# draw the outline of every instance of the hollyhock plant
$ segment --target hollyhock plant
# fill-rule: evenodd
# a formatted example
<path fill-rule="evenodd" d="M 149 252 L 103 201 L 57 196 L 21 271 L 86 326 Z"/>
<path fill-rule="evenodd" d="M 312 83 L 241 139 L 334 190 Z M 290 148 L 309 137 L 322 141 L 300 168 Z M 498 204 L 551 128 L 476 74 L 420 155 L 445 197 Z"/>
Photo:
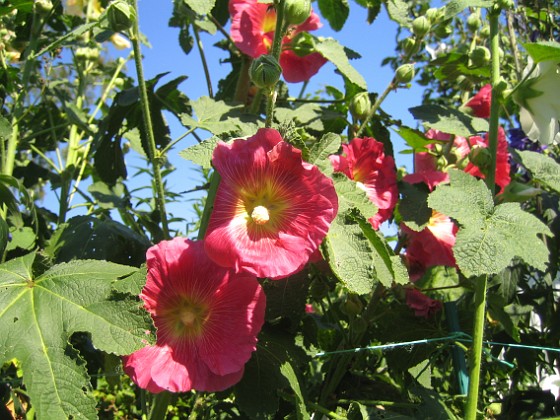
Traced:
<path fill-rule="evenodd" d="M 383 144 L 374 138 L 354 138 L 349 144 L 342 144 L 343 155 L 331 155 L 330 159 L 335 172 L 342 172 L 349 178 L 357 182 L 359 187 L 365 190 L 368 197 L 378 208 L 378 213 L 369 220 L 374 228 L 378 229 L 381 223 L 389 219 L 398 200 L 398 194 L 395 164 L 393 157 L 385 154 L 383 150 Z"/>
<path fill-rule="evenodd" d="M 316 166 L 302 161 L 301 151 L 284 142 L 279 132 L 273 129 L 263 128 L 246 140 L 238 139 L 229 144 L 220 141 L 214 151 L 212 164 L 221 177 L 205 239 L 205 247 L 209 257 L 221 266 L 233 268 L 238 271 L 246 271 L 262 278 L 280 279 L 297 272 L 307 263 L 326 235 L 331 223 L 338 211 L 338 199 L 331 179 L 322 174 Z"/>
<path fill-rule="evenodd" d="M 255 277 L 247 273 L 237 274 L 212 262 L 205 254 L 203 242 L 179 238 L 168 241 L 163 241 L 149 249 L 147 253 L 147 282 L 140 295 L 157 328 L 157 341 L 155 345 L 145 347 L 123 358 L 124 370 L 138 386 L 154 393 L 166 390 L 173 392 L 185 392 L 193 389 L 201 391 L 220 391 L 233 385 L 241 379 L 245 365 L 256 348 L 257 336 L 264 322 L 265 295 Z"/>
<path fill-rule="evenodd" d="M 238 48 L 245 54 L 255 59 L 263 54 L 267 54 L 271 51 L 276 25 L 276 12 L 270 4 L 260 3 L 256 0 L 229 0 L 229 10 L 231 18 L 231 37 Z M 298 33 L 316 30 L 322 26 L 318 15 L 312 11 L 308 19 L 301 24 L 291 27 L 282 41 L 282 50 L 279 60 L 284 78 L 288 82 L 295 83 L 309 80 L 327 61 L 322 55 L 316 52 L 301 56 L 290 49 L 290 43 Z"/>
<path fill-rule="evenodd" d="M 416 316 L 420 317 L 429 318 L 437 312 L 442 308 L 442 301 L 432 299 L 424 294 L 420 291 L 416 289 L 412 288 L 406 288 L 406 303 L 414 312 Z"/>

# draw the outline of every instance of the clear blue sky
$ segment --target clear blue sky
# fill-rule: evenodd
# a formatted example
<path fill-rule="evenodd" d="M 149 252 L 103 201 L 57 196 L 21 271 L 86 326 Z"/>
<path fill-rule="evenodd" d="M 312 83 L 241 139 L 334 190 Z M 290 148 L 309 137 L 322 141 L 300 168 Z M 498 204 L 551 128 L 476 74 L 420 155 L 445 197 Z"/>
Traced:
<path fill-rule="evenodd" d="M 164 72 L 171 72 L 162 82 L 170 80 L 181 75 L 187 75 L 188 79 L 180 85 L 180 89 L 193 100 L 208 94 L 198 51 L 194 48 L 189 55 L 185 55 L 178 43 L 178 28 L 169 28 L 168 22 L 172 12 L 172 1 L 139 0 L 139 14 L 140 30 L 147 36 L 152 48 L 143 47 L 145 77 L 150 78 Z M 339 32 L 334 32 L 323 18 L 323 28 L 313 32 L 316 36 L 331 37 L 337 39 L 339 43 L 361 54 L 362 59 L 352 60 L 352 64 L 365 78 L 370 92 L 382 92 L 394 74 L 388 66 L 382 67 L 381 62 L 385 57 L 393 55 L 397 25 L 389 19 L 383 7 L 380 14 L 372 25 L 366 23 L 366 10 L 352 2 L 350 15 L 344 28 Z M 172 191 L 178 192 L 186 190 L 197 184 L 197 175 L 190 163 L 177 156 L 178 151 L 194 144 L 195 139 L 187 137 L 176 146 L 169 156 L 170 160 L 178 169 L 169 180 L 169 186 Z M 390 94 L 383 105 L 383 109 L 410 126 L 415 126 L 415 122 L 408 111 L 409 108 L 420 104 L 420 89 L 400 89 Z M 215 90 L 219 80 L 227 75 L 231 68 L 229 63 L 220 64 L 220 58 L 227 58 L 225 52 L 212 45 L 223 37 L 219 32 L 214 36 L 202 33 L 202 40 L 210 67 L 212 81 Z M 341 76 L 335 73 L 335 67 L 328 62 L 311 81 L 306 92 L 314 92 L 328 84 L 342 89 L 343 83 Z M 404 148 L 402 141 L 397 134 L 393 133 L 397 165 L 410 167 L 411 163 L 410 155 L 399 155 L 398 152 Z M 168 119 L 174 139 L 186 131 L 175 118 L 171 116 Z M 191 212 L 189 204 L 170 206 L 169 210 L 176 215 L 184 215 L 185 210 Z M 297 96 L 302 84 L 290 84 L 290 93 Z M 210 133 L 200 132 L 202 138 L 210 137 Z M 134 72 L 132 61 L 129 66 L 129 72 Z M 320 14 L 315 3 L 313 3 L 315 11 Z"/>

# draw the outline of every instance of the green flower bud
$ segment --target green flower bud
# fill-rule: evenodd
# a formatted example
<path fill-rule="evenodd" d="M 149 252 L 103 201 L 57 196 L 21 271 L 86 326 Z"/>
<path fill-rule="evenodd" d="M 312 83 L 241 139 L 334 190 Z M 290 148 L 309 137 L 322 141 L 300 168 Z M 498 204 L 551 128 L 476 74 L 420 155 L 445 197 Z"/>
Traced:
<path fill-rule="evenodd" d="M 483 46 L 477 46 L 469 53 L 469 58 L 471 62 L 474 67 L 483 67 L 489 65 L 491 60 L 491 54 L 489 49 Z"/>
<path fill-rule="evenodd" d="M 115 32 L 123 32 L 131 27 L 136 17 L 134 10 L 125 0 L 117 0 L 110 3 L 107 12 L 107 14 L 110 28 Z"/>
<path fill-rule="evenodd" d="M 467 19 L 467 27 L 468 27 L 470 31 L 474 32 L 480 28 L 482 24 L 482 22 L 478 14 L 476 13 L 472 13 Z"/>
<path fill-rule="evenodd" d="M 410 37 L 403 40 L 401 45 L 402 49 L 405 53 L 405 54 L 410 55 L 414 53 L 417 47 L 417 42 L 412 38 Z"/>
<path fill-rule="evenodd" d="M 352 99 L 350 103 L 349 108 L 350 112 L 354 118 L 358 119 L 362 119 L 366 117 L 371 107 L 371 102 L 369 96 L 367 92 L 362 92 L 355 95 Z"/>
<path fill-rule="evenodd" d="M 437 37 L 441 39 L 447 38 L 448 37 L 453 33 L 453 29 L 449 22 L 447 23 L 443 23 L 439 25 L 436 27 L 434 32 Z"/>
<path fill-rule="evenodd" d="M 414 64 L 404 64 L 397 68 L 395 76 L 396 82 L 400 84 L 406 84 L 412 81 L 415 75 L 415 71 Z"/>
<path fill-rule="evenodd" d="M 53 7 L 51 0 L 35 0 L 33 7 L 35 12 L 41 15 L 45 15 L 51 11 Z"/>
<path fill-rule="evenodd" d="M 468 155 L 469 161 L 479 168 L 483 172 L 490 167 L 492 157 L 488 148 L 474 145 Z"/>
<path fill-rule="evenodd" d="M 423 37 L 430 31 L 431 27 L 431 25 L 427 17 L 423 16 L 420 16 L 413 20 L 412 25 L 412 31 L 418 38 L 422 38 Z"/>
<path fill-rule="evenodd" d="M 432 25 L 438 22 L 442 15 L 439 9 L 437 8 L 430 8 L 426 11 L 425 15 L 426 17 Z"/>
<path fill-rule="evenodd" d="M 91 60 L 93 61 L 99 58 L 99 51 L 97 48 L 81 47 L 76 49 L 76 59 L 84 61 Z"/>
<path fill-rule="evenodd" d="M 282 69 L 277 60 L 271 55 L 261 55 L 252 62 L 249 72 L 252 81 L 258 88 L 272 88 L 278 81 L 282 72 Z"/>
<path fill-rule="evenodd" d="M 340 308 L 343 313 L 348 316 L 352 318 L 357 315 L 361 313 L 363 309 L 363 304 L 359 296 L 351 294 L 347 296 L 345 301 L 341 304 Z"/>
<path fill-rule="evenodd" d="M 484 25 L 479 33 L 482 38 L 488 38 L 490 34 L 490 30 L 489 25 Z"/>
<path fill-rule="evenodd" d="M 306 21 L 309 17 L 311 13 L 311 0 L 285 0 L 284 11 L 284 18 L 287 23 L 293 25 L 297 25 L 301 24 Z"/>

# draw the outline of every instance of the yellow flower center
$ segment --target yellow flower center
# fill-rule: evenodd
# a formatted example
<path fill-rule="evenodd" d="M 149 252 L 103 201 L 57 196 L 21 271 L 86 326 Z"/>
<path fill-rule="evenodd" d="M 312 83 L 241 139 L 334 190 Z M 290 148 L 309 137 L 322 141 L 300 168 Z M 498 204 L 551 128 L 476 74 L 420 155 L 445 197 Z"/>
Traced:
<path fill-rule="evenodd" d="M 170 308 L 162 315 L 171 330 L 174 337 L 178 339 L 182 339 L 186 338 L 193 339 L 201 335 L 205 324 L 209 317 L 209 311 L 207 306 L 201 302 L 196 302 L 184 296 L 177 304 Z"/>
<path fill-rule="evenodd" d="M 261 225 L 265 224 L 270 220 L 270 216 L 268 211 L 266 207 L 262 206 L 259 205 L 254 208 L 251 214 L 251 218 L 256 224 Z"/>

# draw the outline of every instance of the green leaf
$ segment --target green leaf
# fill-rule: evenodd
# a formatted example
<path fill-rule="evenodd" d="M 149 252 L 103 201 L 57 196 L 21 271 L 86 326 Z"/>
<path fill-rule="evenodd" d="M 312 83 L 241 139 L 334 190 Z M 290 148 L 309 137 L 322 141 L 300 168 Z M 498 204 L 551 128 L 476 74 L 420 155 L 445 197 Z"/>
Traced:
<path fill-rule="evenodd" d="M 277 121 L 282 124 L 287 122 L 288 123 L 298 122 L 302 125 L 309 129 L 313 129 L 317 131 L 324 131 L 324 126 L 321 120 L 321 114 L 322 110 L 320 106 L 316 104 L 309 103 L 299 106 L 294 109 L 282 107 L 275 108 L 274 112 L 274 116 Z"/>
<path fill-rule="evenodd" d="M 331 269 L 335 275 L 345 286 L 350 292 L 358 294 L 365 294 L 371 292 L 374 283 L 375 271 L 373 266 L 372 251 L 370 244 L 359 225 L 355 223 L 347 223 L 346 218 L 344 214 L 339 213 L 331 225 L 329 232 L 324 242 L 324 249 Z"/>
<path fill-rule="evenodd" d="M 543 61 L 551 61 L 560 62 L 560 43 L 552 41 L 540 41 L 542 42 L 531 43 L 527 43 L 523 44 L 523 46 L 536 64 Z"/>
<path fill-rule="evenodd" d="M 196 120 L 187 114 L 181 114 L 180 118 L 183 125 L 193 128 L 198 128 L 206 130 L 215 135 L 238 132 L 241 122 L 238 118 L 227 115 L 235 110 L 239 110 L 242 106 L 233 107 L 225 104 L 225 101 L 217 101 L 208 97 L 204 96 L 191 103 L 194 112 L 198 120 Z"/>
<path fill-rule="evenodd" d="M 374 217 L 378 210 L 374 203 L 371 202 L 367 196 L 364 190 L 359 187 L 357 182 L 351 181 L 345 174 L 337 173 L 332 175 L 339 202 L 339 213 L 342 214 L 353 208 L 358 209 L 363 216 L 367 219 Z"/>
<path fill-rule="evenodd" d="M 425 136 L 421 131 L 404 126 L 395 131 L 404 139 L 407 144 L 413 148 L 414 152 L 419 152 L 427 150 L 426 146 L 434 143 L 434 140 L 428 139 Z"/>
<path fill-rule="evenodd" d="M 97 181 L 88 187 L 88 192 L 90 192 L 97 202 L 97 205 L 101 208 L 105 209 L 120 208 L 124 208 L 128 202 L 127 198 L 125 196 L 125 191 L 124 184 L 117 182 L 114 186 L 110 186 L 101 181 Z"/>
<path fill-rule="evenodd" d="M 308 162 L 317 166 L 325 174 L 329 176 L 332 174 L 333 170 L 332 164 L 330 161 L 329 156 L 337 153 L 341 145 L 341 139 L 338 134 L 330 133 L 326 133 L 321 139 L 313 144 L 309 150 Z"/>
<path fill-rule="evenodd" d="M 560 193 L 560 165 L 552 158 L 541 153 L 529 151 L 516 151 L 513 157 L 519 157 L 520 163 L 532 174 L 533 179 L 559 193 Z"/>
<path fill-rule="evenodd" d="M 15 249 L 20 248 L 24 250 L 31 251 L 35 245 L 36 235 L 33 229 L 29 227 L 25 226 L 23 227 L 11 227 L 10 232 L 12 239 L 8 243 L 7 250 L 10 251 Z"/>
<path fill-rule="evenodd" d="M 286 378 L 291 387 L 294 392 L 296 399 L 297 414 L 297 419 L 308 419 L 310 418 L 309 414 L 306 409 L 305 402 L 300 386 L 299 381 L 295 372 L 292 366 L 289 361 L 285 361 L 280 367 L 280 371 L 282 375 Z"/>
<path fill-rule="evenodd" d="M 335 39 L 329 38 L 317 37 L 315 44 L 315 48 L 323 57 L 332 62 L 343 75 L 349 79 L 349 81 L 357 85 L 364 90 L 368 91 L 366 82 L 362 75 L 350 64 L 343 46 L 338 43 Z"/>
<path fill-rule="evenodd" d="M 455 109 L 448 108 L 438 105 L 424 105 L 415 107 L 409 109 L 415 119 L 422 120 L 427 127 L 439 130 L 445 133 L 457 135 L 463 137 L 469 137 L 478 133 L 488 131 L 488 123 L 485 119 L 470 116 Z"/>
<path fill-rule="evenodd" d="M 428 207 L 427 202 L 429 191 L 428 187 L 424 183 L 410 184 L 403 181 L 399 187 L 399 190 L 403 196 L 399 203 L 398 210 L 401 217 L 406 226 L 415 231 L 419 232 L 423 230 L 429 222 L 432 215 L 432 209 Z"/>
<path fill-rule="evenodd" d="M 21 365 L 25 384 L 38 418 L 60 418 L 97 419 L 96 402 L 91 393 L 91 387 L 84 363 L 69 343 L 70 336 L 76 332 L 90 332 L 94 348 L 120 355 L 129 354 L 146 345 L 146 329 L 150 328 L 147 315 L 138 308 L 138 303 L 133 300 L 111 300 L 111 284 L 117 278 L 132 272 L 133 268 L 102 261 L 77 260 L 67 264 L 56 265 L 38 277 L 34 277 L 32 267 L 35 255 L 32 253 L 2 264 L 0 271 L 0 323 L 0 365 L 16 358 Z"/>
<path fill-rule="evenodd" d="M 340 31 L 343 27 L 348 17 L 349 13 L 349 6 L 347 0 L 318 0 L 319 9 L 321 13 L 328 21 L 332 29 L 336 31 Z"/>
<path fill-rule="evenodd" d="M 146 283 L 147 269 L 144 264 L 142 267 L 130 275 L 122 279 L 120 279 L 114 282 L 113 287 L 114 290 L 121 293 L 127 293 L 133 296 L 138 296 L 141 292 Z"/>
<path fill-rule="evenodd" d="M 465 292 L 465 288 L 459 284 L 459 277 L 456 268 L 452 267 L 438 266 L 427 268 L 422 278 L 416 281 L 415 285 L 421 289 L 440 289 L 436 291 L 430 291 L 430 297 L 439 299 L 445 302 L 450 302 L 458 300 Z"/>
<path fill-rule="evenodd" d="M 444 6 L 444 19 L 446 20 L 451 18 L 462 12 L 465 9 L 469 7 L 492 7 L 493 1 L 491 0 L 452 0 Z"/>
<path fill-rule="evenodd" d="M 12 133 L 12 128 L 11 124 L 9 120 L 0 115 L 0 138 L 4 139 L 6 141 L 11 137 Z"/>
<path fill-rule="evenodd" d="M 220 139 L 214 136 L 200 143 L 183 150 L 178 153 L 183 158 L 188 160 L 200 166 L 205 169 L 211 169 L 212 167 L 211 163 L 213 152 Z"/>
<path fill-rule="evenodd" d="M 406 27 L 411 27 L 412 23 L 412 19 L 409 15 L 408 3 L 403 0 L 387 0 L 385 4 L 390 18 L 401 26 Z"/>
<path fill-rule="evenodd" d="M 0 217 L 0 255 L 4 255 L 3 254 L 7 246 L 9 237 L 9 229 L 8 225 L 6 221 L 3 217 Z"/>
<path fill-rule="evenodd" d="M 552 236 L 547 226 L 534 216 L 522 210 L 518 203 L 507 203 L 494 206 L 492 195 L 482 180 L 477 179 L 461 171 L 450 170 L 450 185 L 439 185 L 429 197 L 428 204 L 431 208 L 456 220 L 460 225 L 453 251 L 459 268 L 467 277 L 498 273 L 507 267 L 515 257 L 519 257 L 536 269 L 545 270 L 549 256 L 549 250 L 537 234 Z"/>
<path fill-rule="evenodd" d="M 212 10 L 215 4 L 215 0 L 183 0 L 196 14 L 202 15 L 209 14 Z"/>

